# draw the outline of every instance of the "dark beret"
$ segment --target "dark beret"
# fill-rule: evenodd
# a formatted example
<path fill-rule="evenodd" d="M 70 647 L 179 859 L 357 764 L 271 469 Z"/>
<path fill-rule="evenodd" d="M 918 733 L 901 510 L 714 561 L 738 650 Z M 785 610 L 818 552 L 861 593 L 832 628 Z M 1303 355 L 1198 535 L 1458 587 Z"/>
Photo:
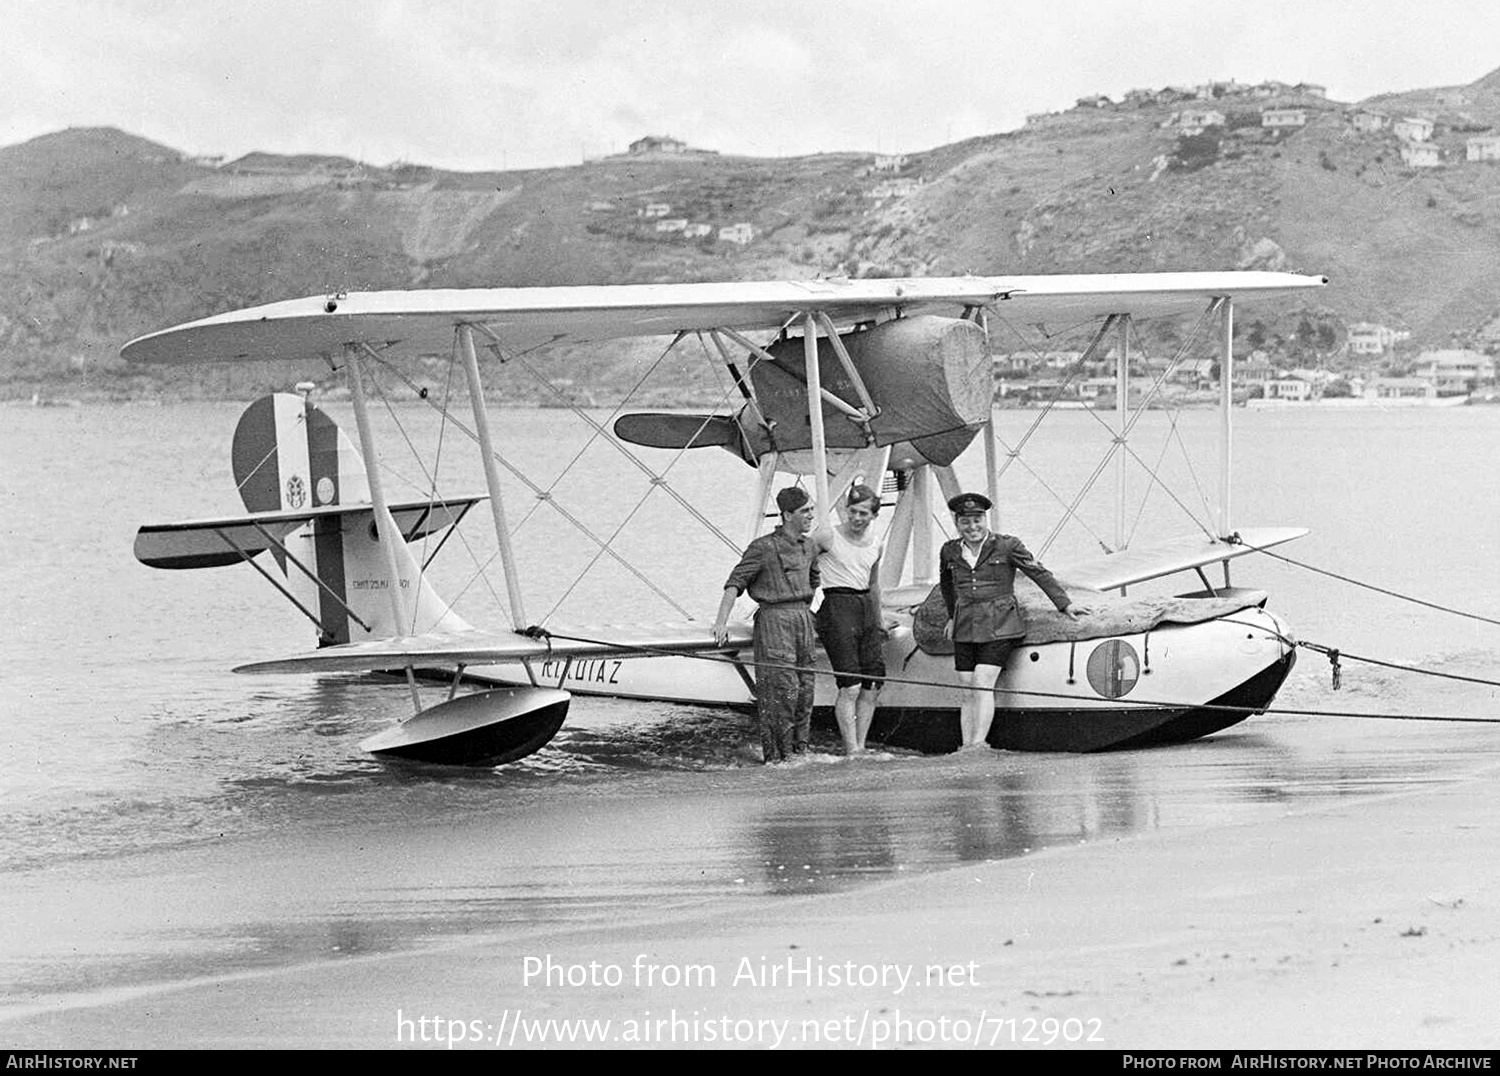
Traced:
<path fill-rule="evenodd" d="M 784 513 L 799 510 L 811 500 L 810 496 L 804 489 L 797 487 L 788 487 L 779 491 L 776 496 L 776 502 L 780 511 Z"/>

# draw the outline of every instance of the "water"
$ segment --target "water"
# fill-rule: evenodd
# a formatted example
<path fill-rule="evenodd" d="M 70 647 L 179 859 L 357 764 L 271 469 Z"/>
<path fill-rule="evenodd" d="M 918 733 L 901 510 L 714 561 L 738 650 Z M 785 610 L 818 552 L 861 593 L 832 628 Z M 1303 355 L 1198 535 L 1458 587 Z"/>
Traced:
<path fill-rule="evenodd" d="M 6 668 L 0 683 L 0 875 L 22 929 L 7 933 L 9 968 L 42 993 L 185 974 L 179 949 L 220 969 L 285 958 L 309 929 L 346 931 L 348 946 L 400 945 L 485 926 L 612 920 L 642 908 L 752 894 L 801 894 L 855 887 L 877 879 L 1169 828 L 1223 826 L 1463 777 L 1500 760 L 1496 726 L 1271 714 L 1183 748 L 1091 757 L 989 754 L 933 759 L 893 753 L 849 764 L 825 753 L 803 766 L 767 772 L 757 764 L 747 715 L 579 698 L 562 734 L 538 756 L 494 773 L 393 770 L 362 755 L 356 743 L 409 712 L 405 689 L 368 678 L 238 677 L 231 667 L 310 646 L 310 625 L 249 569 L 161 573 L 136 564 L 130 548 L 138 524 L 237 513 L 227 447 L 241 405 L 7 407 L 0 428 L 3 557 L 14 577 L 0 640 Z M 1235 521 L 1314 528 L 1287 555 L 1432 601 L 1500 617 L 1500 500 L 1492 492 L 1500 408 L 1435 411 L 1262 411 L 1237 413 Z M 602 536 L 623 529 L 620 550 L 650 573 L 663 598 L 605 557 L 577 584 L 595 549 L 510 478 L 530 619 L 621 620 L 711 616 L 735 552 L 563 411 L 499 411 L 500 447 Z M 59 885 L 99 893 L 174 854 L 257 888 L 255 873 L 276 848 L 339 846 L 349 831 L 381 834 L 383 869 L 368 876 L 305 881 L 236 909 L 258 940 L 181 926 L 168 945 L 149 910 L 94 925 L 95 963 L 65 972 L 35 917 Z M 1500 680 L 1499 627 L 1403 603 L 1255 556 L 1235 565 L 1235 582 L 1264 587 L 1301 637 L 1363 655 L 1478 679 Z M 1306 651 L 1277 702 L 1288 709 L 1500 719 L 1494 688 L 1345 661 L 1344 690 L 1333 693 L 1326 662 Z M 1057 414 L 1002 483 L 1007 528 L 1040 548 L 1080 480 L 1095 469 L 1109 434 L 1091 414 Z M 1199 511 L 1214 498 L 1213 413 L 1144 418 L 1139 450 Z M 706 451 L 650 458 L 718 528 L 739 537 L 753 473 L 723 452 Z M 477 570 L 493 553 L 483 510 L 443 552 L 433 577 L 471 621 L 498 626 L 506 620 L 503 586 Z M 1054 568 L 1113 539 L 1113 481 L 1043 556 Z M 439 477 L 450 494 L 483 488 L 469 444 L 446 431 Z M 1193 528 L 1180 508 L 1154 487 L 1133 523 L 1138 540 Z M 414 403 L 378 417 L 389 444 L 402 444 L 396 420 L 431 447 L 441 432 L 432 412 Z M 414 460 L 392 458 L 391 496 L 426 496 L 425 476 Z M 487 834 L 482 848 L 454 850 L 443 837 L 457 821 Z M 1014 444 L 1033 413 L 1001 413 L 1001 435 Z M 1137 499 L 1148 485 L 1137 468 L 1127 483 Z M 959 471 L 978 484 L 978 461 L 965 457 Z"/>

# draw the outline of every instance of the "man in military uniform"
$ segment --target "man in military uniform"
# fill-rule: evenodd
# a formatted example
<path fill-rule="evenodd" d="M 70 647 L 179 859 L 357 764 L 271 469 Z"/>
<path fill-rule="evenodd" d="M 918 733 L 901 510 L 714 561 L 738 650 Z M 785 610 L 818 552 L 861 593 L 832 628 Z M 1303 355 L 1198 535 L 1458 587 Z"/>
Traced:
<path fill-rule="evenodd" d="M 726 642 L 729 613 L 740 594 L 747 591 L 757 604 L 753 633 L 757 710 L 764 762 L 773 763 L 807 751 L 813 702 L 815 629 L 809 604 L 819 584 L 816 562 L 821 546 L 809 535 L 816 518 L 816 507 L 805 490 L 790 486 L 776 494 L 782 520 L 776 531 L 753 540 L 727 579 L 713 630 L 716 643 Z"/>
<path fill-rule="evenodd" d="M 1016 536 L 991 534 L 986 517 L 993 503 L 981 493 L 962 493 L 947 502 L 960 536 L 943 544 L 939 557 L 939 584 L 950 617 L 944 633 L 953 641 L 956 673 L 965 690 L 960 712 L 961 748 L 984 746 L 993 720 L 995 701 L 994 688 L 1008 655 L 1026 634 L 1026 623 L 1014 593 L 1014 576 L 1019 569 L 1039 586 L 1058 610 L 1074 620 L 1086 610 L 1072 603 L 1067 592 Z"/>

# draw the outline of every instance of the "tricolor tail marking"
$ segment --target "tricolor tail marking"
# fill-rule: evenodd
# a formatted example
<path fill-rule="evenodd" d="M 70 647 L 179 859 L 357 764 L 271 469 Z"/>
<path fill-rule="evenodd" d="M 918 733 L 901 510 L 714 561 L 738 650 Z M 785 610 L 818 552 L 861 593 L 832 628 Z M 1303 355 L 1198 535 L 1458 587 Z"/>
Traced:
<path fill-rule="evenodd" d="M 287 550 L 307 571 L 289 565 L 278 551 L 275 556 L 293 594 L 308 608 L 317 610 L 321 627 L 319 645 L 470 628 L 433 590 L 404 542 L 397 543 L 397 562 L 410 625 L 396 626 L 387 590 L 387 574 L 375 534 L 373 510 L 313 521 L 287 537 Z M 278 392 L 255 401 L 244 412 L 236 429 L 232 448 L 233 472 L 243 501 L 248 511 L 301 510 L 309 507 L 369 505 L 369 484 L 359 450 L 330 417 L 302 396 Z M 345 604 L 369 629 L 350 619 Z M 323 587 L 307 576 L 315 573 Z"/>

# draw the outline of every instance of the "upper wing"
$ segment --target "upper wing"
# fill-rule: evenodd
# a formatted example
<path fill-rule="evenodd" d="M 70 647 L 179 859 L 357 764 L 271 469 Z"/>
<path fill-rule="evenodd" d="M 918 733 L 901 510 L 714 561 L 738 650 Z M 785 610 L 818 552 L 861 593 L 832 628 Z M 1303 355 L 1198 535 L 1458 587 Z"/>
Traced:
<path fill-rule="evenodd" d="M 414 636 L 327 647 L 312 653 L 240 666 L 234 671 L 249 673 L 366 672 L 416 667 L 445 667 L 508 663 L 533 658 L 588 658 L 612 656 L 636 657 L 746 649 L 751 645 L 750 626 L 741 622 L 731 623 L 728 644 L 717 646 L 704 623 L 682 623 L 613 625 L 552 629 L 549 637 L 537 638 L 517 633 L 473 631 Z"/>
<path fill-rule="evenodd" d="M 456 325 L 481 325 L 508 349 L 525 349 L 555 340 L 588 341 L 724 328 L 746 331 L 779 328 L 806 312 L 818 310 L 842 325 L 903 313 L 951 313 L 996 303 L 1004 314 L 1034 323 L 1126 312 L 1143 317 L 1199 311 L 1209 299 L 1228 296 L 1240 301 L 1291 297 L 1325 285 L 1326 277 L 1264 272 L 1171 273 L 794 281 L 367 292 L 303 298 L 222 314 L 143 336 L 125 345 L 121 354 L 131 362 L 178 363 L 209 361 L 300 359 L 359 344 L 401 353 L 440 354 L 451 348 Z"/>

